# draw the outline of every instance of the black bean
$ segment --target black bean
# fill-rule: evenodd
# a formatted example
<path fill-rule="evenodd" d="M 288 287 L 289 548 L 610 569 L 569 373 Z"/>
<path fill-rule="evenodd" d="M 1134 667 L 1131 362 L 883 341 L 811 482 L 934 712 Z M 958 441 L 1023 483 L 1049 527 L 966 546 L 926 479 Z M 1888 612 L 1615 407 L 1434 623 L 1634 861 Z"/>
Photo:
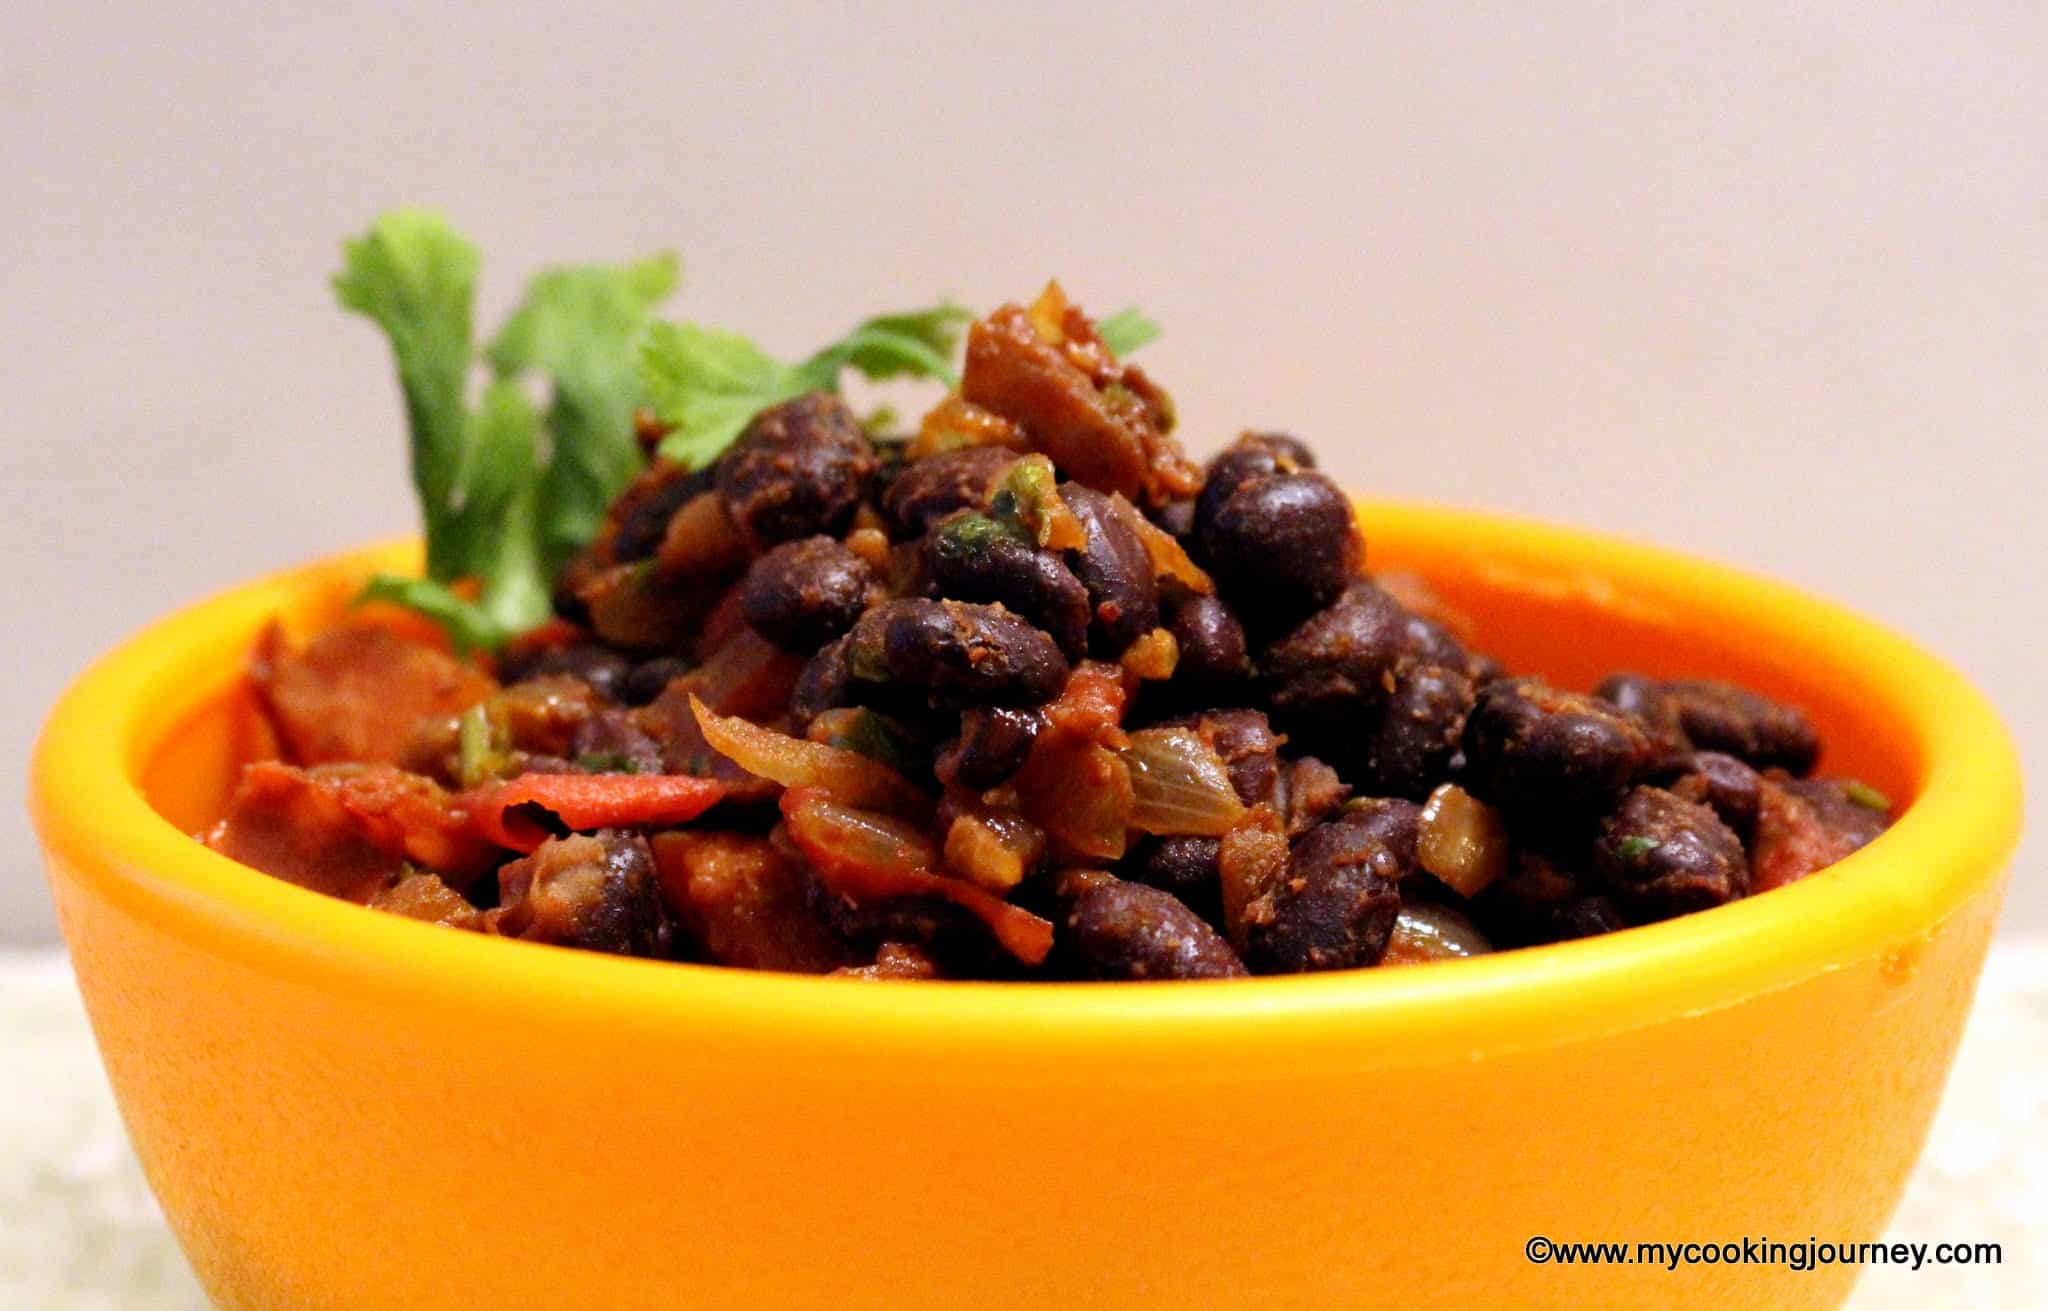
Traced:
<path fill-rule="evenodd" d="M 1749 887 L 1749 866 L 1740 839 L 1709 807 L 1655 787 L 1641 786 L 1631 789 L 1615 812 L 1604 819 L 1593 849 L 1594 871 L 1620 906 L 1635 921 L 1653 921 L 1715 906 L 1744 895 Z"/>
<path fill-rule="evenodd" d="M 1246 483 L 1224 501 L 1200 531 L 1202 555 L 1223 593 L 1244 613 L 1252 613 L 1283 624 L 1335 601 L 1354 575 L 1358 561 L 1351 504 L 1333 482 L 1319 473 L 1277 474 Z"/>
<path fill-rule="evenodd" d="M 1096 655 L 1111 658 L 1121 654 L 1130 642 L 1159 626 L 1160 610 L 1157 574 L 1145 545 L 1110 497 L 1090 487 L 1070 481 L 1059 484 L 1058 495 L 1083 528 L 1085 545 L 1062 553 L 1067 566 L 1085 587 L 1092 606 L 1090 644 Z"/>
<path fill-rule="evenodd" d="M 614 563 L 629 563 L 652 557 L 664 540 L 670 519 L 689 500 L 712 487 L 714 475 L 710 469 L 687 471 L 676 466 L 658 465 L 620 497 L 617 508 L 618 526 L 612 538 L 611 556 Z"/>
<path fill-rule="evenodd" d="M 662 957 L 670 954 L 675 929 L 661 896 L 651 851 L 644 837 L 617 830 L 604 830 L 593 836 L 574 835 L 549 839 L 532 854 L 503 866 L 499 872 L 500 907 L 495 928 L 506 936 L 624 955 Z"/>
<path fill-rule="evenodd" d="M 1274 733 L 1264 712 L 1246 707 L 1204 711 L 1164 721 L 1163 726 L 1189 726 L 1214 749 L 1227 768 L 1235 791 L 1247 806 L 1273 799 L 1281 775 L 1278 751 L 1285 739 Z"/>
<path fill-rule="evenodd" d="M 866 691 L 904 701 L 926 701 L 934 709 L 956 710 L 976 705 L 1036 706 L 1052 699 L 1064 686 L 1070 666 L 1049 635 L 1001 607 L 906 597 L 869 608 L 848 636 L 847 661 L 852 680 Z"/>
<path fill-rule="evenodd" d="M 1313 757 L 1303 757 L 1283 765 L 1278 792 L 1287 835 L 1290 839 L 1298 837 L 1336 813 L 1350 797 L 1352 789 L 1331 766 Z"/>
<path fill-rule="evenodd" d="M 822 533 L 837 534 L 851 517 L 876 467 L 876 458 L 856 417 L 841 397 L 814 392 L 760 412 L 716 464 L 716 483 L 734 527 L 756 547 Z"/>
<path fill-rule="evenodd" d="M 1208 923 L 1173 896 L 1154 887 L 1122 881 L 1106 881 L 1087 888 L 1071 901 L 1061 924 L 1064 947 L 1094 977 L 1106 980 L 1198 979 L 1240 977 L 1248 972 L 1232 948 Z"/>
<path fill-rule="evenodd" d="M 688 661 L 676 656 L 658 656 L 636 663 L 621 687 L 620 698 L 628 706 L 643 706 L 655 700 L 674 679 L 689 671 L 691 666 Z"/>
<path fill-rule="evenodd" d="M 1299 441 L 1282 435 L 1246 432 L 1209 462 L 1203 485 L 1194 500 L 1189 527 L 1197 541 L 1210 528 L 1223 506 L 1236 492 L 1252 483 L 1276 475 L 1315 469 L 1314 458 Z"/>
<path fill-rule="evenodd" d="M 1369 837 L 1383 844 L 1392 855 L 1400 868 L 1407 870 L 1415 866 L 1421 823 L 1422 806 L 1403 798 L 1357 798 L 1344 807 L 1343 820 L 1348 832 Z"/>
<path fill-rule="evenodd" d="M 1294 731 L 1298 728 L 1311 733 L 1357 732 L 1376 721 L 1389 696 L 1397 666 L 1409 651 L 1408 614 L 1391 596 L 1367 581 L 1349 587 L 1335 603 L 1312 615 L 1266 650 L 1261 661 L 1273 713 Z"/>
<path fill-rule="evenodd" d="M 1146 838 L 1122 865 L 1126 878 L 1168 892 L 1211 925 L 1221 923 L 1222 910 L 1219 865 L 1220 839 L 1186 834 Z"/>
<path fill-rule="evenodd" d="M 1722 753 L 1702 751 L 1686 757 L 1682 770 L 1667 786 L 1676 794 L 1688 800 L 1706 804 L 1747 843 L 1754 834 L 1761 804 L 1762 779 L 1758 772 L 1739 759 Z"/>
<path fill-rule="evenodd" d="M 1665 694 L 1674 701 L 1682 728 L 1694 746 L 1735 756 L 1760 769 L 1779 767 L 1798 776 L 1810 772 L 1819 757 L 1819 735 L 1801 710 L 1728 683 L 1706 680 L 1681 680 L 1664 683 Z"/>
<path fill-rule="evenodd" d="M 787 649 L 809 652 L 849 630 L 867 604 L 875 578 L 867 562 L 832 537 L 819 535 L 781 544 L 753 561 L 740 585 L 739 601 L 743 617 L 757 632 Z"/>
<path fill-rule="evenodd" d="M 628 656 L 609 647 L 594 643 L 578 643 L 572 645 L 507 655 L 499 661 L 500 680 L 507 685 L 540 677 L 564 675 L 578 679 L 608 699 L 620 699 L 633 663 Z"/>
<path fill-rule="evenodd" d="M 972 446 L 934 454 L 907 464 L 882 496 L 882 506 L 904 538 L 914 538 L 961 509 L 984 510 L 989 506 L 996 482 L 1019 457 L 1018 452 L 997 446 Z"/>
<path fill-rule="evenodd" d="M 1463 672 L 1435 665 L 1405 663 L 1395 672 L 1395 688 L 1367 745 L 1365 768 L 1374 792 L 1420 800 L 1448 777 L 1451 760 L 1460 747 L 1465 720 L 1476 696 L 1472 682 Z"/>
<path fill-rule="evenodd" d="M 1310 831 L 1293 844 L 1286 873 L 1277 886 L 1254 901 L 1248 915 L 1246 960 L 1257 973 L 1294 973 L 1376 965 L 1385 953 L 1400 907 L 1398 880 L 1407 868 L 1364 820 L 1341 816 Z"/>
<path fill-rule="evenodd" d="M 1608 809 L 1654 762 L 1652 741 L 1640 722 L 1601 699 L 1555 689 L 1535 678 L 1497 680 L 1481 690 L 1467 719 L 1461 745 L 1466 759 L 1463 785 L 1478 798 L 1518 817 L 1553 827 L 1588 820 Z"/>
<path fill-rule="evenodd" d="M 1594 693 L 1641 721 L 1664 755 L 1674 763 L 1684 758 L 1692 748 L 1680 723 L 1675 704 L 1666 694 L 1660 681 L 1640 674 L 1621 672 L 1609 675 L 1593 688 Z"/>
<path fill-rule="evenodd" d="M 1196 595 L 1169 604 L 1167 626 L 1176 641 L 1178 656 L 1171 682 L 1174 688 L 1196 694 L 1215 691 L 1241 684 L 1251 677 L 1246 635 L 1242 625 L 1218 596 Z"/>
<path fill-rule="evenodd" d="M 820 713 L 850 704 L 851 676 L 847 660 L 848 638 L 842 637 L 825 645 L 808 661 L 799 675 L 791 696 L 790 714 L 799 731 Z"/>
<path fill-rule="evenodd" d="M 1001 785 L 1023 766 L 1045 721 L 1039 712 L 997 707 L 972 707 L 960 714 L 960 736 L 948 749 L 940 763 L 941 777 L 975 791 L 983 791 Z"/>
<path fill-rule="evenodd" d="M 1858 780 L 1837 778 L 1785 780 L 1779 784 L 1788 792 L 1806 802 L 1821 825 L 1842 838 L 1852 850 L 1865 845 L 1887 829 L 1890 823 L 1890 800 Z"/>
<path fill-rule="evenodd" d="M 1595 894 L 1572 899 L 1544 916 L 1540 923 L 1538 941 L 1566 941 L 1598 936 L 1625 928 L 1628 924 L 1620 909 L 1611 898 Z"/>
<path fill-rule="evenodd" d="M 1156 525 L 1185 545 L 1193 541 L 1195 523 L 1196 501 L 1191 497 L 1167 501 L 1148 510 L 1148 516 Z"/>
<path fill-rule="evenodd" d="M 1047 631 L 1071 660 L 1085 656 L 1091 612 L 1089 592 L 1057 555 L 1040 549 L 988 515 L 969 510 L 944 521 L 925 537 L 927 568 L 932 586 L 946 599 L 1002 604 Z"/>

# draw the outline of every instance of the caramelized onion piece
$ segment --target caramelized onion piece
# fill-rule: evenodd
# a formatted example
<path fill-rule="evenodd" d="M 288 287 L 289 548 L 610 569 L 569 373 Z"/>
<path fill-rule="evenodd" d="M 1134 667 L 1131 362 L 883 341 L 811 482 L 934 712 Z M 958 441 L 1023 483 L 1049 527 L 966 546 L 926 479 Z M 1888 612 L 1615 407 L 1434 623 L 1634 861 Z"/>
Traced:
<path fill-rule="evenodd" d="M 1513 850 L 1508 830 L 1498 812 L 1452 783 L 1439 786 L 1430 796 L 1422 811 L 1416 857 L 1422 868 L 1465 897 L 1475 896 L 1507 869 Z"/>
<path fill-rule="evenodd" d="M 792 737 L 741 718 L 715 714 L 694 694 L 689 701 L 704 737 L 711 747 L 749 772 L 789 788 L 811 787 L 821 789 L 842 804 L 899 815 L 928 815 L 932 802 L 897 771 L 867 756 L 851 750 Z"/>

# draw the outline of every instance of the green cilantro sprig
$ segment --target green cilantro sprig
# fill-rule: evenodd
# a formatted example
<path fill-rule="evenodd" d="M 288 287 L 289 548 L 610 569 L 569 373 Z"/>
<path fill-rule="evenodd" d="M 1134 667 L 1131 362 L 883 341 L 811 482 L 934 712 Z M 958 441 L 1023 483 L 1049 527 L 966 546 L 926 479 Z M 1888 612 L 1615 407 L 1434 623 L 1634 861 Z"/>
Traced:
<path fill-rule="evenodd" d="M 944 303 L 925 309 L 880 315 L 864 320 L 847 334 L 796 364 L 779 361 L 739 334 L 689 323 L 655 325 L 641 350 L 641 369 L 656 415 L 673 429 L 663 440 L 659 451 L 666 458 L 696 465 L 708 462 L 739 436 L 753 416 L 774 405 L 814 391 L 838 391 L 843 373 L 850 369 L 872 380 L 906 377 L 935 380 L 952 387 L 957 381 L 951 362 L 962 329 L 974 316 L 962 306 Z"/>
<path fill-rule="evenodd" d="M 648 405 L 671 429 L 660 444 L 663 457 L 700 467 L 715 459 L 761 410 L 812 391 L 838 391 L 848 370 L 872 380 L 911 378 L 957 385 L 953 362 L 971 311 L 952 303 L 873 316 L 798 363 L 781 362 L 738 333 L 696 324 L 656 322 L 655 310 L 679 285 L 679 261 L 668 252 L 620 265 L 568 265 L 544 270 L 487 346 L 478 348 L 472 318 L 481 259 L 476 247 L 433 211 L 405 208 L 381 215 L 362 236 L 343 242 L 343 267 L 332 280 L 338 301 L 383 329 L 396 363 L 409 428 L 410 462 L 427 541 L 425 577 L 378 575 L 361 597 L 405 605 L 441 625 L 459 651 L 490 649 L 548 618 L 552 578 L 563 562 L 595 537 L 609 504 L 643 464 L 633 414 Z M 1113 352 L 1124 355 L 1159 336 L 1158 325 L 1132 308 L 1103 319 L 1098 330 Z M 489 380 L 472 386 L 482 365 Z"/>
<path fill-rule="evenodd" d="M 407 209 L 382 214 L 361 237 L 344 242 L 344 265 L 333 281 L 339 302 L 384 329 L 397 366 L 410 430 L 411 466 L 426 535 L 426 577 L 378 576 L 363 596 L 407 605 L 441 624 L 459 649 L 489 648 L 547 618 L 554 568 L 594 535 L 607 505 L 639 466 L 632 411 L 645 401 L 635 355 L 655 308 L 678 284 L 678 262 L 670 253 L 622 265 L 568 265 L 542 272 L 483 354 L 494 376 L 472 404 L 472 379 L 479 359 L 472 319 L 480 253 L 437 213 Z M 544 411 L 530 399 L 528 388 L 539 379 L 550 393 Z M 462 580 L 475 580 L 476 600 L 453 590 Z"/>

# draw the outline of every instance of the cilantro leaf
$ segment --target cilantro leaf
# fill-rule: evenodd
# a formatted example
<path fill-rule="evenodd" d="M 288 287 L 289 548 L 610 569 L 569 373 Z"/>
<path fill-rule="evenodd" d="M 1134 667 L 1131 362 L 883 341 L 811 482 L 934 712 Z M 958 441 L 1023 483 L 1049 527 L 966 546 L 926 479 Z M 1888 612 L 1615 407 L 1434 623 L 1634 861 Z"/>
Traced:
<path fill-rule="evenodd" d="M 701 468 L 731 444 L 758 412 L 812 391 L 838 391 L 842 374 L 849 368 L 871 379 L 910 377 L 956 382 L 950 359 L 971 312 L 946 302 L 930 308 L 873 316 L 796 365 L 778 361 L 743 336 L 694 324 L 656 324 L 641 351 L 641 368 L 655 413 L 674 428 L 661 445 L 662 456 Z"/>
<path fill-rule="evenodd" d="M 568 265 L 545 270 L 530 282 L 526 295 L 485 351 L 486 359 L 501 380 L 535 371 L 548 377 L 553 391 L 546 418 L 551 449 L 535 496 L 543 564 L 549 573 L 596 535 L 608 505 L 642 464 L 633 424 L 634 411 L 648 399 L 637 361 L 639 343 L 652 322 L 652 309 L 673 292 L 679 280 L 679 263 L 672 252 L 621 265 Z"/>
<path fill-rule="evenodd" d="M 433 211 L 404 208 L 381 215 L 363 236 L 344 242 L 343 268 L 332 280 L 340 304 L 373 320 L 388 336 L 397 365 L 409 423 L 412 476 L 420 497 L 427 538 L 429 575 L 446 581 L 466 573 L 468 540 L 448 530 L 459 514 L 454 504 L 467 430 L 467 382 L 472 360 L 472 312 L 480 258 L 476 248 Z"/>
<path fill-rule="evenodd" d="M 465 654 L 474 650 L 495 648 L 509 635 L 501 631 L 478 604 L 461 596 L 445 584 L 425 578 L 378 573 L 372 577 L 353 603 L 360 604 L 371 601 L 385 601 L 411 609 L 439 624 L 449 636 L 458 653 Z"/>
<path fill-rule="evenodd" d="M 799 371 L 770 357 L 750 341 L 734 333 L 693 324 L 658 324 L 653 328 L 641 350 L 641 366 L 651 405 L 661 420 L 674 428 L 663 440 L 660 452 L 666 457 L 701 468 L 735 440 L 755 413 L 810 389 Z"/>
<path fill-rule="evenodd" d="M 1129 307 L 1099 321 L 1096 325 L 1097 333 L 1114 356 L 1122 357 L 1157 339 L 1164 331 L 1159 324 L 1134 307 Z"/>

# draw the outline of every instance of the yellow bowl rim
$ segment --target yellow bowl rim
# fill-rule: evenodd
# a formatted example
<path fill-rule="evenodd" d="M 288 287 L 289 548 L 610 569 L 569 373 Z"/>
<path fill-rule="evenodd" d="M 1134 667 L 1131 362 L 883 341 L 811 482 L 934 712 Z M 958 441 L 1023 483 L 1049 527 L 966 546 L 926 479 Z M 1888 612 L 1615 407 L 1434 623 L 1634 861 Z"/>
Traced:
<path fill-rule="evenodd" d="M 1412 503 L 1361 501 L 1368 528 L 1546 568 L 1570 562 L 1626 590 L 1633 584 L 1756 618 L 1762 629 L 1813 633 L 1919 742 L 1927 767 L 1922 791 L 1888 834 L 1837 866 L 1772 894 L 1625 933 L 1431 966 L 1194 984 L 866 983 L 620 958 L 466 935 L 341 903 L 257 872 L 206 849 L 155 812 L 136 786 L 143 759 L 170 723 L 220 685 L 218 660 L 311 579 L 417 565 L 416 541 L 378 543 L 238 586 L 156 622 L 100 659 L 57 702 L 35 750 L 30 806 L 49 856 L 101 895 L 190 943 L 327 985 L 416 1000 L 423 995 L 658 1034 L 770 1031 L 794 1048 L 899 1046 L 907 1053 L 1045 1060 L 1069 1044 L 1122 1047 L 1133 1059 L 1240 1060 L 1251 1048 L 1308 1062 L 1320 1052 L 1356 1065 L 1363 1034 L 1380 1061 L 1450 1058 L 1569 1042 L 1734 1004 L 1823 971 L 1889 953 L 1908 974 L 1914 947 L 1971 897 L 1995 887 L 2018 834 L 2022 793 L 2015 749 L 1988 702 L 1954 669 L 1887 628 L 1785 584 L 1657 547 L 1513 516 Z"/>

